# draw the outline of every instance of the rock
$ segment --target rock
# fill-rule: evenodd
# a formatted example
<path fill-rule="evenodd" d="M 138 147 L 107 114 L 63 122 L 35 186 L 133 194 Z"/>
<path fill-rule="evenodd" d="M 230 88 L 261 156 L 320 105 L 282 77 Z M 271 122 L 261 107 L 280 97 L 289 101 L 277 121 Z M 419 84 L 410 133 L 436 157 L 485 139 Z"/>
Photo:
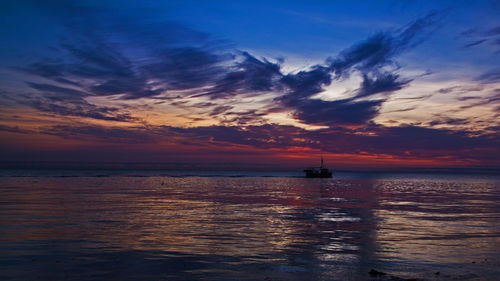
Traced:
<path fill-rule="evenodd" d="M 376 270 L 372 268 L 369 272 L 370 275 L 375 276 L 379 276 L 386 275 L 386 273 L 379 271 Z"/>

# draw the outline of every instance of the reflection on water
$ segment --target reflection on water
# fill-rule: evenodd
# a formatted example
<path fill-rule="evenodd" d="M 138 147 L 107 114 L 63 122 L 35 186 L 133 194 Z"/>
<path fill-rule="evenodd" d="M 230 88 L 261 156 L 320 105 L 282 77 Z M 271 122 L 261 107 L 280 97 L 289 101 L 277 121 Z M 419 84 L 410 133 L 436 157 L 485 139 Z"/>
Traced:
<path fill-rule="evenodd" d="M 127 177 L 122 175 L 109 177 L 0 177 L 0 280 L 32 279 L 49 280 L 100 280 L 104 279 L 141 280 L 370 280 L 369 269 L 375 268 L 399 277 L 442 280 L 453 279 L 487 280 L 499 273 L 500 225 L 500 182 L 498 178 L 466 177 L 405 176 L 346 174 L 330 179 L 310 179 L 290 177 Z"/>

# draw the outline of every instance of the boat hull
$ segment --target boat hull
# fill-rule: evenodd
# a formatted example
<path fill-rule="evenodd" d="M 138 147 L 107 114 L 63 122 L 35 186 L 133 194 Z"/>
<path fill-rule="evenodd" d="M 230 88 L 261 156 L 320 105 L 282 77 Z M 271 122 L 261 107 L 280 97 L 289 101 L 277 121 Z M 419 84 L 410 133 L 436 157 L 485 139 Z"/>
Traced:
<path fill-rule="evenodd" d="M 332 176 L 332 172 L 325 169 L 323 169 L 319 171 L 317 170 L 304 170 L 306 178 L 331 178 Z"/>

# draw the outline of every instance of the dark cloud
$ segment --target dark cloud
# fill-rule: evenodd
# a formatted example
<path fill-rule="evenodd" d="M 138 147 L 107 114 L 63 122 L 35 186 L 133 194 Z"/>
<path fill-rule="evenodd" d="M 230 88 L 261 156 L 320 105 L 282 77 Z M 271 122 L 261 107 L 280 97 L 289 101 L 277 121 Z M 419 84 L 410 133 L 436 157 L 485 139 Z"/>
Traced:
<path fill-rule="evenodd" d="M 464 101 L 473 100 L 482 99 L 482 97 L 474 96 L 463 96 L 461 97 L 457 97 L 456 99 L 460 101 Z"/>
<path fill-rule="evenodd" d="M 454 125 L 452 126 L 461 125 L 465 125 L 470 123 L 470 120 L 466 118 L 450 118 L 444 117 L 439 119 L 429 122 L 430 127 L 431 126 L 442 125 Z"/>
<path fill-rule="evenodd" d="M 201 102 L 199 103 L 191 104 L 190 107 L 199 108 L 205 108 L 218 105 L 216 103 L 208 102 Z"/>
<path fill-rule="evenodd" d="M 97 106 L 88 102 L 84 99 L 89 95 L 84 92 L 70 88 L 62 87 L 50 84 L 27 82 L 30 88 L 40 91 L 37 93 L 10 95 L 6 95 L 7 99 L 11 100 L 20 105 L 28 106 L 47 113 L 64 116 L 72 116 L 83 117 L 102 120 L 126 122 L 133 121 L 137 119 L 117 107 Z"/>
<path fill-rule="evenodd" d="M 227 111 L 232 109 L 234 107 L 230 106 L 226 106 L 222 105 L 221 106 L 217 106 L 213 109 L 212 110 L 209 115 L 214 116 L 219 115 Z"/>
<path fill-rule="evenodd" d="M 417 108 L 417 106 L 412 106 L 414 107 L 409 107 L 395 110 L 389 111 L 384 111 L 384 113 L 390 113 L 405 112 L 411 111 Z"/>
<path fill-rule="evenodd" d="M 58 125 L 56 126 L 49 127 L 41 129 L 41 133 L 51 135 L 57 136 L 68 139 L 103 141 L 111 143 L 129 143 L 133 144 L 138 143 L 150 143 L 159 141 L 164 136 L 168 135 L 159 128 L 150 129 L 143 127 L 107 127 L 95 125 L 76 126 L 66 125 Z"/>
<path fill-rule="evenodd" d="M 342 124 L 363 124 L 368 122 L 378 115 L 381 105 L 391 93 L 406 87 L 413 80 L 401 78 L 394 70 L 389 70 L 386 66 L 395 66 L 394 57 L 406 49 L 416 46 L 426 34 L 424 30 L 434 27 L 439 20 L 440 13 L 433 12 L 399 30 L 391 32 L 381 32 L 360 43 L 353 46 L 344 51 L 336 58 L 327 59 L 327 66 L 316 65 L 311 70 L 285 75 L 281 81 L 287 87 L 288 92 L 277 100 L 295 111 L 294 116 L 304 123 L 332 126 Z M 314 95 L 323 91 L 325 86 L 330 85 L 333 81 L 350 76 L 352 72 L 358 72 L 363 76 L 363 81 L 355 96 L 345 100 L 327 101 L 310 98 Z M 359 99 L 370 97 L 377 94 L 385 94 L 379 100 L 365 101 Z"/>
<path fill-rule="evenodd" d="M 500 26 L 495 27 L 487 29 L 483 28 L 476 28 L 470 29 L 461 33 L 461 35 L 465 37 L 466 38 L 474 39 L 476 40 L 472 42 L 465 45 L 466 48 L 476 46 L 482 44 L 486 42 L 495 45 L 499 45 L 500 43 Z"/>
<path fill-rule="evenodd" d="M 492 28 L 486 31 L 485 34 L 485 35 L 489 36 L 493 36 L 500 35 L 500 26 L 498 26 L 493 28 Z"/>
<path fill-rule="evenodd" d="M 27 105 L 43 112 L 65 116 L 75 116 L 103 120 L 125 122 L 136 121 L 138 120 L 127 113 L 120 113 L 118 108 L 114 107 L 100 107 L 85 102 L 77 103 L 56 102 L 47 100 L 42 98 L 38 99 L 34 98 L 26 101 L 23 105 Z"/>
<path fill-rule="evenodd" d="M 232 60 L 232 56 L 223 50 L 224 44 L 208 41 L 208 35 L 171 22 L 155 22 L 145 23 L 141 20 L 134 21 L 129 18 L 120 18 L 117 22 L 126 23 L 126 28 L 103 22 L 96 21 L 92 16 L 93 11 L 89 11 L 90 15 L 85 14 L 80 17 L 87 20 L 70 20 L 68 24 L 73 33 L 69 38 L 65 38 L 57 48 L 58 58 L 46 58 L 14 69 L 60 83 L 76 87 L 90 95 L 102 96 L 119 95 L 123 99 L 137 99 L 147 97 L 155 97 L 169 90 L 177 90 L 194 89 L 200 87 L 210 87 L 224 76 L 229 70 L 219 64 Z"/>
<path fill-rule="evenodd" d="M 219 64 L 231 58 L 227 55 L 218 55 L 202 48 L 188 47 L 181 48 L 167 48 L 163 50 L 154 58 L 154 62 L 148 63 L 141 68 L 147 73 L 149 79 L 156 79 L 165 85 L 165 89 L 176 90 L 190 89 L 210 85 L 219 77 L 223 76 L 224 68 Z"/>
<path fill-rule="evenodd" d="M 294 106 L 296 110 L 294 116 L 305 123 L 312 124 L 334 126 L 344 124 L 361 124 L 366 123 L 378 115 L 382 100 L 368 101 L 354 101 L 350 99 L 330 101 L 326 101 L 318 99 L 307 99 L 299 102 Z"/>
<path fill-rule="evenodd" d="M 290 74 L 283 77 L 282 82 L 288 87 L 289 92 L 277 100 L 283 103 L 286 107 L 294 109 L 294 116 L 299 120 L 305 123 L 330 126 L 342 124 L 361 124 L 366 123 L 377 116 L 381 105 L 386 99 L 382 99 L 371 101 L 362 101 L 357 99 L 383 93 L 389 94 L 394 91 L 401 89 L 408 84 L 411 80 L 401 80 L 397 74 L 384 72 L 370 75 L 365 73 L 363 82 L 355 97 L 347 99 L 328 101 L 311 98 L 313 96 L 323 91 L 323 87 L 329 85 L 332 81 L 332 77 L 327 67 L 316 66 L 309 71 L 302 71 L 296 74 Z"/>
<path fill-rule="evenodd" d="M 54 78 L 54 81 L 61 84 L 65 84 L 73 86 L 81 87 L 82 85 L 80 83 L 63 78 Z"/>
<path fill-rule="evenodd" d="M 336 75 L 338 77 L 348 75 L 350 70 L 355 66 L 358 65 L 360 70 L 367 70 L 384 65 L 390 62 L 390 58 L 394 55 L 397 50 L 394 45 L 392 35 L 389 33 L 380 33 L 371 37 L 365 41 L 352 47 L 341 54 L 340 58 L 333 60 L 330 66 Z"/>
<path fill-rule="evenodd" d="M 500 69 L 494 69 L 484 73 L 477 78 L 479 80 L 486 83 L 492 83 L 500 81 Z"/>
<path fill-rule="evenodd" d="M 12 126 L 4 125 L 0 124 L 0 131 L 10 132 L 13 133 L 17 133 L 28 134 L 33 133 L 33 131 L 20 128 L 19 126 Z"/>
<path fill-rule="evenodd" d="M 404 50 L 415 46 L 420 43 L 425 35 L 422 31 L 436 26 L 442 13 L 438 12 L 431 12 L 426 16 L 418 19 L 400 30 L 393 32 L 381 32 L 354 46 L 342 52 L 338 58 L 333 59 L 329 59 L 331 68 L 337 77 L 349 75 L 354 67 L 364 72 L 371 71 L 386 65 L 394 63 L 393 58 Z"/>
<path fill-rule="evenodd" d="M 63 43 L 62 46 L 72 57 L 76 61 L 80 62 L 80 65 L 72 64 L 66 65 L 66 71 L 70 74 L 84 78 L 94 78 L 98 77 L 112 79 L 125 79 L 134 77 L 134 73 L 132 69 L 132 62 L 126 57 L 115 47 L 111 46 L 105 42 L 95 41 L 93 37 L 88 39 L 94 42 L 77 42 L 78 44 Z"/>
<path fill-rule="evenodd" d="M 425 95 L 413 97 L 401 97 L 395 98 L 392 100 L 398 100 L 415 101 L 419 101 L 427 99 L 433 96 L 432 94 L 427 94 L 429 95 Z"/>
<path fill-rule="evenodd" d="M 229 97 L 234 95 L 274 91 L 286 93 L 276 100 L 285 107 L 295 111 L 295 117 L 305 123 L 321 124 L 364 123 L 376 116 L 383 100 L 375 101 L 359 101 L 355 99 L 328 101 L 311 99 L 312 96 L 323 91 L 323 87 L 331 84 L 333 79 L 337 79 L 353 71 L 362 71 L 363 83 L 354 98 L 363 98 L 382 93 L 387 95 L 406 86 L 412 80 L 400 78 L 399 74 L 380 70 L 382 66 L 392 62 L 394 56 L 414 43 L 414 39 L 420 31 L 434 21 L 436 15 L 432 14 L 411 24 L 400 31 L 380 33 L 348 49 L 326 66 L 315 65 L 311 69 L 285 75 L 281 71 L 279 63 L 273 63 L 264 58 L 259 60 L 245 51 L 235 57 L 219 52 L 217 48 L 200 42 L 209 38 L 201 33 L 189 31 L 190 46 L 179 46 L 181 41 L 167 38 L 157 38 L 152 34 L 136 35 L 147 40 L 157 40 L 160 44 L 155 46 L 154 50 L 146 50 L 149 59 L 138 62 L 124 55 L 119 46 L 115 46 L 92 33 L 84 39 L 85 43 L 76 45 L 66 41 L 60 48 L 67 53 L 66 59 L 56 60 L 46 59 L 24 67 L 23 71 L 56 81 L 71 86 L 64 91 L 79 91 L 80 96 L 91 95 L 101 96 L 120 95 L 122 99 L 155 98 L 169 90 L 189 90 L 206 88 L 207 90 L 192 97 L 207 96 L 213 99 Z M 54 113 L 66 115 L 75 108 L 66 109 L 62 104 L 49 106 L 44 103 L 35 103 L 35 108 L 45 111 L 53 109 Z M 80 115 L 105 119 L 107 115 L 90 113 L 97 112 L 95 108 L 91 110 L 77 111 Z M 31 85 L 35 89 L 45 93 L 49 91 L 63 93 L 52 84 L 53 89 L 44 89 Z M 175 34 L 177 29 L 184 31 L 184 27 L 170 23 L 167 28 Z M 223 107 L 213 108 L 213 114 L 221 114 Z M 130 27 L 131 34 L 140 30 L 141 26 Z M 240 122 L 245 121 L 247 117 L 241 117 Z M 89 80 L 94 82 L 85 84 Z"/>
<path fill-rule="evenodd" d="M 328 86 L 332 82 L 332 78 L 328 68 L 320 65 L 315 65 L 311 70 L 305 71 L 301 71 L 295 74 L 289 74 L 283 77 L 281 81 L 290 91 L 282 98 L 287 104 L 287 101 L 292 100 L 308 98 L 314 95 L 323 91 L 323 86 Z"/>
<path fill-rule="evenodd" d="M 496 102 L 500 102 L 500 89 L 496 89 L 495 92 L 497 94 L 495 94 L 490 97 L 488 97 L 487 101 L 491 103 Z"/>
<path fill-rule="evenodd" d="M 249 111 L 239 112 L 227 112 L 227 116 L 223 119 L 221 121 L 222 124 L 235 124 L 242 125 L 255 124 L 256 122 L 265 123 L 265 121 L 261 118 L 264 116 L 268 114 L 268 112 L 259 112 L 256 110 L 247 110 Z"/>
<path fill-rule="evenodd" d="M 96 42 L 80 42 L 72 44 L 67 42 L 60 46 L 64 53 L 61 55 L 62 59 L 57 60 L 47 59 L 36 62 L 23 67 L 15 68 L 27 73 L 49 79 L 62 84 L 66 84 L 74 87 L 90 95 L 104 96 L 122 94 L 128 98 L 136 98 L 153 95 L 152 90 L 147 83 L 147 79 L 134 70 L 134 66 L 130 60 L 123 55 L 115 48 L 104 43 Z"/>
<path fill-rule="evenodd" d="M 476 46 L 483 43 L 487 41 L 487 39 L 479 39 L 481 40 L 477 40 L 473 42 L 467 44 L 463 47 L 467 48 L 471 47 Z"/>
<path fill-rule="evenodd" d="M 454 92 L 457 88 L 459 86 L 452 86 L 454 87 L 450 87 L 439 89 L 437 92 L 441 94 L 446 94 Z"/>
<path fill-rule="evenodd" d="M 494 144 L 499 144 L 499 140 L 497 136 L 491 135 L 476 137 L 470 137 L 467 132 L 446 130 L 442 129 L 441 130 L 414 126 L 404 126 L 402 127 L 380 127 L 375 129 L 375 135 L 371 136 L 365 136 L 358 144 L 369 152 L 376 153 L 383 153 L 384 147 L 390 154 L 402 156 L 409 153 L 418 157 L 454 156 L 460 158 L 469 153 L 474 156 L 473 150 L 486 149 L 490 151 L 498 151 Z"/>
<path fill-rule="evenodd" d="M 386 73 L 377 73 L 371 77 L 367 74 L 363 75 L 363 81 L 359 90 L 356 96 L 356 98 L 366 97 L 381 93 L 385 93 L 388 94 L 401 89 L 407 85 L 412 81 L 409 79 L 400 79 L 400 76 L 398 74 L 390 73 L 384 72 Z"/>
<path fill-rule="evenodd" d="M 294 117 L 304 123 L 321 125 L 354 124 L 363 123 L 368 121 L 377 115 L 378 109 L 381 103 L 380 101 L 365 101 L 357 102 L 352 99 L 348 99 L 332 101 L 328 101 L 317 99 L 313 99 L 310 97 L 323 91 L 323 86 L 329 85 L 332 81 L 332 78 L 328 68 L 321 66 L 316 66 L 308 71 L 301 71 L 296 74 L 290 74 L 283 77 L 282 82 L 288 87 L 289 92 L 277 100 L 285 106 L 294 110 Z"/>
<path fill-rule="evenodd" d="M 480 97 L 477 99 L 481 100 L 477 102 L 472 104 L 461 106 L 460 109 L 467 109 L 479 106 L 488 105 L 490 105 L 500 103 L 500 94 L 497 90 L 495 94 L 490 95 L 492 96 Z M 498 111 L 498 107 L 497 110 L 495 111 Z"/>
<path fill-rule="evenodd" d="M 60 59 L 43 59 L 42 60 L 30 64 L 26 66 L 17 66 L 12 68 L 34 75 L 46 78 L 57 79 L 61 79 L 64 74 L 63 65 Z"/>
<path fill-rule="evenodd" d="M 468 30 L 461 33 L 464 36 L 493 36 L 500 35 L 500 26 L 498 26 L 496 27 L 487 29 L 481 28 L 473 28 Z"/>
<path fill-rule="evenodd" d="M 174 23 L 158 23 L 144 25 L 143 21 L 121 21 L 129 23 L 126 29 L 101 24 L 92 28 L 87 27 L 96 22 L 76 23 L 71 20 L 70 28 L 75 32 L 70 38 L 64 38 L 56 50 L 57 58 L 45 58 L 14 69 L 39 77 L 51 80 L 55 83 L 38 83 L 27 81 L 28 86 L 37 91 L 33 93 L 12 95 L 8 99 L 22 105 L 31 107 L 43 112 L 65 116 L 78 116 L 103 120 L 130 122 L 138 120 L 121 108 L 110 106 L 98 106 L 90 103 L 86 98 L 94 96 L 113 96 L 114 100 L 148 98 L 172 100 L 183 98 L 177 94 L 165 96 L 168 90 L 181 90 L 202 87 L 212 87 L 215 81 L 220 80 L 228 70 L 217 65 L 232 58 L 226 54 L 219 54 L 218 45 L 207 42 L 208 35 Z M 135 56 L 128 48 L 133 45 L 138 48 L 134 52 L 142 52 L 142 56 Z M 125 40 L 124 44 L 120 44 L 120 40 Z M 142 43 L 134 45 L 138 40 Z M 181 44 L 191 44 L 186 47 Z M 86 13 L 82 18 L 87 18 Z"/>
<path fill-rule="evenodd" d="M 196 97 L 203 96 L 209 96 L 212 98 L 222 98 L 228 96 L 233 96 L 236 94 L 245 93 L 270 91 L 279 89 L 279 80 L 282 76 L 279 64 L 270 62 L 265 58 L 261 60 L 258 59 L 246 52 L 242 53 L 243 60 L 235 64 L 225 76 L 221 80 L 216 81 L 215 86 L 205 93 L 195 95 Z"/>
<path fill-rule="evenodd" d="M 85 92 L 84 92 L 70 88 L 56 86 L 51 84 L 40 83 L 26 82 L 32 88 L 40 91 L 45 93 L 45 97 L 52 100 L 80 100 L 89 95 Z"/>
<path fill-rule="evenodd" d="M 458 94 L 467 94 L 471 92 L 478 92 L 484 90 L 485 87 L 482 85 L 466 86 L 456 85 L 458 86 L 453 86 L 439 89 L 436 93 L 441 94 L 451 94 L 449 93 Z"/>
<path fill-rule="evenodd" d="M 295 136 L 299 136 L 303 134 L 303 130 L 292 126 L 286 126 L 271 124 L 266 124 L 259 126 L 248 126 L 244 127 L 234 126 L 217 126 L 186 128 L 176 128 L 170 127 L 169 131 L 179 137 L 187 137 L 191 139 L 195 139 L 199 142 L 205 143 L 206 142 L 218 142 L 236 144 L 247 145 L 260 148 L 266 148 L 295 146 L 296 142 L 294 139 Z"/>
<path fill-rule="evenodd" d="M 105 23 L 97 21 L 92 17 L 93 10 L 81 18 L 88 18 L 89 24 L 80 19 L 70 20 L 70 26 L 75 32 L 75 38 L 65 39 L 59 47 L 60 57 L 56 59 L 44 59 L 17 69 L 59 83 L 42 86 L 32 82 L 29 86 L 45 95 L 34 102 L 24 103 L 45 112 L 66 115 L 82 116 L 106 120 L 134 120 L 127 114 L 118 114 L 114 107 L 98 107 L 87 102 L 84 96 L 112 96 L 116 99 L 169 99 L 171 91 L 184 90 L 183 98 L 206 96 L 212 99 L 217 99 L 268 92 L 282 94 L 274 100 L 280 108 L 292 110 L 296 118 L 304 123 L 334 126 L 340 124 L 366 124 L 376 117 L 382 104 L 390 94 L 407 86 L 412 81 L 397 74 L 397 64 L 394 60 L 396 55 L 409 48 L 416 46 L 439 20 L 440 14 L 435 12 L 421 18 L 398 30 L 377 33 L 368 39 L 345 50 L 333 59 L 328 59 L 324 65 L 316 65 L 307 70 L 285 74 L 281 71 L 280 61 L 272 62 L 264 58 L 259 59 L 246 52 L 231 55 L 224 44 L 211 40 L 208 35 L 171 22 L 158 23 L 130 20 L 122 18 Z M 354 72 L 358 72 L 364 79 L 352 98 L 330 101 L 320 100 L 313 97 L 333 82 L 347 77 Z M 211 115 L 219 115 L 230 110 L 226 105 L 212 108 Z M 246 123 L 252 114 L 233 118 L 238 122 Z M 113 22 L 127 22 L 126 28 L 114 26 Z M 181 96 L 177 92 L 171 104 L 175 104 Z M 362 100 L 378 95 L 379 100 Z M 45 100 L 55 100 L 60 103 L 49 104 Z M 71 104 L 63 104 L 63 94 L 68 96 L 65 101 Z"/>
<path fill-rule="evenodd" d="M 429 128 L 414 126 L 388 127 L 373 125 L 366 126 L 358 129 L 349 129 L 342 127 L 333 127 L 321 130 L 309 131 L 292 126 L 267 124 L 258 126 L 217 126 L 182 128 L 165 126 L 151 127 L 130 127 L 72 126 L 56 126 L 44 129 L 44 133 L 71 139 L 83 139 L 121 143 L 154 143 L 164 140 L 175 140 L 183 144 L 202 146 L 209 144 L 217 144 L 224 147 L 236 144 L 249 146 L 257 148 L 279 148 L 300 147 L 311 148 L 333 153 L 372 154 L 381 154 L 404 158 L 419 158 L 423 159 L 440 158 L 477 161 L 490 159 L 496 161 L 495 156 L 499 155 L 500 139 L 497 134 L 487 134 L 478 136 L 468 132 Z M 466 121 L 450 119 L 444 122 L 459 123 Z"/>

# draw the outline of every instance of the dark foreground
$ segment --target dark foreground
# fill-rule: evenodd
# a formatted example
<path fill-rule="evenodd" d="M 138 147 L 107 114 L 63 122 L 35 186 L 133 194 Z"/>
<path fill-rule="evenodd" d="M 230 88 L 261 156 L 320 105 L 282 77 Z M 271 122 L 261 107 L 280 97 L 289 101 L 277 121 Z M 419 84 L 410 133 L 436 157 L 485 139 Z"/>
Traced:
<path fill-rule="evenodd" d="M 4 172 L 0 178 L 0 280 L 401 280 L 496 280 L 500 274 L 500 178 L 492 176 L 359 174 L 336 174 L 330 179 L 307 179 L 280 174 L 276 177 L 260 177 L 256 174 L 204 174 L 200 177 L 177 174 L 119 173 L 66 172 L 62 173 L 27 172 Z"/>

